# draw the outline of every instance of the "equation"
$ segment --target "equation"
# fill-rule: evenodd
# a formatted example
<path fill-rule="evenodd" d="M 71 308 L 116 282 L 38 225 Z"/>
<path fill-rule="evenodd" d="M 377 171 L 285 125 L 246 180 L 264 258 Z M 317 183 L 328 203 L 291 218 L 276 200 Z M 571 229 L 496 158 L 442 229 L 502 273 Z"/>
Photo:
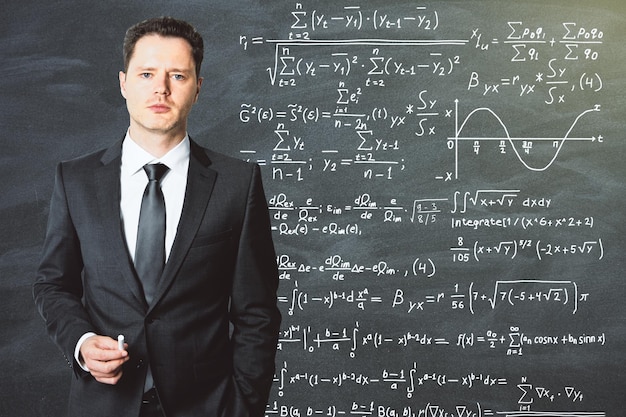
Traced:
<path fill-rule="evenodd" d="M 424 348 L 437 349 L 445 349 L 446 354 L 450 354 L 451 349 L 471 350 L 476 349 L 496 351 L 507 356 L 522 356 L 526 351 L 536 347 L 543 352 L 547 347 L 554 350 L 580 346 L 604 347 L 607 341 L 606 333 L 595 334 L 579 333 L 533 335 L 522 331 L 519 326 L 512 326 L 505 332 L 490 330 L 479 332 L 464 332 L 449 336 L 444 336 L 421 332 L 417 329 L 396 335 L 379 331 L 368 331 L 362 328 L 361 323 L 357 322 L 353 325 L 334 329 L 327 327 L 317 331 L 309 325 L 292 325 L 281 331 L 278 345 L 278 349 L 282 351 L 296 347 L 302 351 L 311 354 L 324 349 L 336 352 L 344 352 L 350 358 L 355 358 L 360 351 L 390 351 L 394 349 L 400 352 L 424 350 Z"/>
<path fill-rule="evenodd" d="M 292 198 L 286 192 L 269 196 L 268 205 L 273 222 L 272 230 L 281 235 L 305 236 L 310 234 L 339 235 L 362 235 L 367 229 L 367 224 L 375 222 L 376 229 L 380 229 L 380 224 L 390 226 L 394 225 L 402 226 L 406 222 L 420 226 L 426 226 L 449 222 L 451 229 L 460 228 L 478 229 L 483 228 L 518 228 L 525 230 L 536 228 L 576 228 L 591 229 L 595 226 L 593 212 L 586 216 L 573 215 L 558 217 L 549 216 L 549 209 L 555 205 L 553 199 L 545 197 L 519 197 L 520 190 L 478 190 L 474 193 L 455 191 L 451 198 L 417 198 L 404 202 L 406 195 L 382 200 L 369 193 L 357 193 L 353 199 L 342 202 L 334 201 L 317 201 L 325 196 L 304 197 L 302 202 Z M 495 212 L 490 216 L 476 216 L 486 208 Z M 527 215 L 505 215 L 508 213 L 513 214 L 526 211 Z M 448 213 L 456 216 L 446 218 Z"/>
<path fill-rule="evenodd" d="M 596 388 L 596 378 L 581 371 L 578 360 L 598 370 L 613 369 L 603 362 L 620 338 L 604 320 L 616 285 L 601 281 L 611 275 L 620 243 L 610 218 L 616 208 L 597 199 L 618 189 L 606 163 L 617 155 L 613 116 L 616 110 L 609 86 L 616 85 L 613 58 L 619 23 L 608 23 L 601 11 L 564 4 L 539 9 L 536 4 L 479 2 L 363 2 L 339 3 L 298 1 L 267 6 L 264 23 L 239 29 L 234 47 L 246 63 L 235 71 L 247 93 L 230 101 L 230 121 L 245 140 L 235 146 L 240 158 L 261 165 L 280 277 L 278 304 L 284 318 L 279 336 L 274 386 L 265 415 L 281 417 L 324 416 L 430 417 L 535 416 L 606 416 L 604 392 Z"/>
<path fill-rule="evenodd" d="M 453 37 L 437 36 L 441 31 L 442 15 L 436 8 L 420 6 L 406 8 L 404 12 L 375 9 L 354 4 L 328 13 L 296 2 L 286 36 L 281 39 L 242 34 L 239 43 L 244 52 L 251 53 L 269 47 L 268 56 L 272 61 L 265 72 L 272 87 L 297 91 L 323 86 L 324 92 L 314 101 L 299 100 L 279 103 L 249 101 L 240 104 L 239 121 L 243 124 L 256 123 L 274 128 L 271 150 L 250 148 L 240 150 L 243 157 L 271 167 L 271 180 L 301 182 L 320 174 L 340 175 L 350 172 L 369 180 L 404 180 L 418 160 L 402 157 L 409 152 L 418 156 L 426 141 L 433 140 L 442 145 L 442 151 L 452 153 L 452 166 L 433 176 L 436 180 L 460 180 L 460 154 L 480 155 L 488 142 L 495 143 L 495 154 L 505 157 L 511 153 L 523 169 L 547 171 L 565 149 L 601 144 L 605 141 L 601 131 L 590 132 L 577 126 L 601 110 L 600 98 L 606 84 L 602 64 L 605 35 L 602 28 L 569 21 L 555 22 L 549 26 L 537 25 L 521 20 L 508 20 L 495 27 L 474 26 L 460 31 Z M 494 102 L 522 103 L 527 107 L 563 107 L 581 100 L 594 100 L 593 106 L 566 121 L 561 134 L 554 136 L 524 136 L 513 134 L 507 125 L 512 122 L 494 105 L 471 108 L 465 112 L 458 104 L 474 97 Z M 493 134 L 473 134 L 472 124 L 486 112 L 494 119 Z M 494 74 L 493 66 L 482 67 L 481 62 L 497 61 L 502 72 Z M 341 136 L 341 142 L 320 140 L 319 130 L 327 137 Z M 459 93 L 450 97 L 447 91 L 452 83 L 459 86 Z"/>
<path fill-rule="evenodd" d="M 302 312 L 317 307 L 328 309 L 348 307 L 363 312 L 380 306 L 410 314 L 419 314 L 436 307 L 467 312 L 474 315 L 484 311 L 492 311 L 502 307 L 520 308 L 525 305 L 533 309 L 558 306 L 575 315 L 578 311 L 580 303 L 588 303 L 590 294 L 579 290 L 578 283 L 571 281 L 557 281 L 522 279 L 523 280 L 496 281 L 492 291 L 477 291 L 474 282 L 469 283 L 466 291 L 462 291 L 460 284 L 454 284 L 454 291 L 440 291 L 431 293 L 410 295 L 407 291 L 401 288 L 389 288 L 384 292 L 371 290 L 367 287 L 346 290 L 332 289 L 317 293 L 299 289 L 298 281 L 295 281 L 290 295 L 278 295 L 278 302 L 287 305 L 287 315 L 292 316 L 298 311 Z"/>

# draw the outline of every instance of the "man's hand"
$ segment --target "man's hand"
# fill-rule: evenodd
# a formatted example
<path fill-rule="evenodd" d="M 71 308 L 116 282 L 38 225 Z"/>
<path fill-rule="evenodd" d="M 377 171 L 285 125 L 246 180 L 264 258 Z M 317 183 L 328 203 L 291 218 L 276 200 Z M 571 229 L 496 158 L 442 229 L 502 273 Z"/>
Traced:
<path fill-rule="evenodd" d="M 122 376 L 122 365 L 130 359 L 126 349 L 128 345 L 124 343 L 124 350 L 119 350 L 117 340 L 104 336 L 96 336 L 98 335 L 87 338 L 80 347 L 80 353 L 85 365 L 90 371 L 91 375 L 100 383 L 115 385 L 119 381 Z"/>

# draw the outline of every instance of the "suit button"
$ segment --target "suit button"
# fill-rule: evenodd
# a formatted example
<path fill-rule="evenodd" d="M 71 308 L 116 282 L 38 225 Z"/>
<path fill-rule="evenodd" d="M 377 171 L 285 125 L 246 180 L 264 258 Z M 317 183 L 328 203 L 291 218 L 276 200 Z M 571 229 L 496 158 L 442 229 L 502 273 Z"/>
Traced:
<path fill-rule="evenodd" d="M 137 363 L 136 368 L 138 369 L 142 367 L 144 363 L 144 362 L 141 358 Z"/>

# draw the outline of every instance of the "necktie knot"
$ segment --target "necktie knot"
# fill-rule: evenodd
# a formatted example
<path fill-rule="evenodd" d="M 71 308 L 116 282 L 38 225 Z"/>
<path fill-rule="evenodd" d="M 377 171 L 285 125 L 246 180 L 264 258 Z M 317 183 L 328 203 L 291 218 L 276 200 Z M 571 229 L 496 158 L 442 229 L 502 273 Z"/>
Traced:
<path fill-rule="evenodd" d="M 169 170 L 169 169 L 166 165 L 159 163 L 155 164 L 147 164 L 143 166 L 144 171 L 145 171 L 148 177 L 149 181 L 155 181 L 159 182 L 163 177 Z"/>

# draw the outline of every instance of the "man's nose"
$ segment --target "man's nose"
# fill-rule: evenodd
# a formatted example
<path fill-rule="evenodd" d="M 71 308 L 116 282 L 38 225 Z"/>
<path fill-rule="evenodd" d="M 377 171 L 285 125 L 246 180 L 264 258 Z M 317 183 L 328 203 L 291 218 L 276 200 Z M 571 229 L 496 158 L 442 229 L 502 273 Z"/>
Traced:
<path fill-rule="evenodd" d="M 170 90 L 169 83 L 169 79 L 167 75 L 165 74 L 159 74 L 159 75 L 155 77 L 155 93 L 158 94 L 169 94 Z"/>

